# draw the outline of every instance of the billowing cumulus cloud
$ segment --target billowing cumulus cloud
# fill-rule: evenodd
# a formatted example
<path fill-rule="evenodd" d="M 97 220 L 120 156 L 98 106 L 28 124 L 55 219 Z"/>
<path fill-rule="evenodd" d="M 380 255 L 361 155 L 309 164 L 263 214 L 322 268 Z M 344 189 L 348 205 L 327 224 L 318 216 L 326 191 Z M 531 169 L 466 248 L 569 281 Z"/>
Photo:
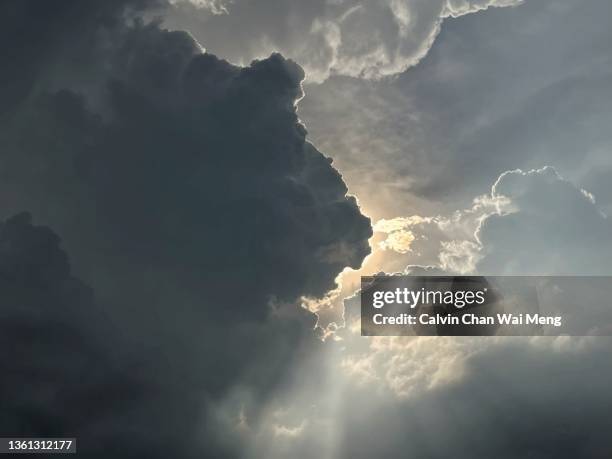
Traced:
<path fill-rule="evenodd" d="M 360 336 L 358 325 L 341 331 L 342 340 L 334 343 L 330 355 L 329 380 L 325 392 L 314 382 L 322 380 L 321 372 L 315 378 L 304 374 L 287 405 L 295 409 L 289 425 L 303 426 L 299 434 L 286 445 L 268 448 L 266 457 L 283 458 L 288 450 L 294 458 L 309 458 L 314 450 L 319 454 L 342 458 L 382 456 L 397 457 L 408 455 L 440 458 L 453 457 L 464 458 L 497 456 L 507 458 L 529 456 L 537 458 L 558 457 L 581 457 L 606 458 L 611 446 L 607 433 L 610 428 L 608 386 L 612 377 L 605 364 L 611 356 L 612 346 L 609 338 L 529 337 L 387 337 L 365 338 Z M 359 298 L 347 299 L 347 318 L 349 322 L 359 316 Z M 329 432 L 334 432 L 333 441 L 328 441 Z M 435 271 L 413 269 L 414 272 Z"/>
<path fill-rule="evenodd" d="M 525 172 L 519 170 L 507 172 L 501 175 L 492 188 L 492 197 L 504 196 L 510 200 L 508 209 L 498 214 L 492 214 L 483 220 L 476 234 L 482 248 L 481 258 L 475 269 L 480 272 L 507 274 L 540 274 L 609 275 L 612 271 L 609 261 L 612 254 L 612 226 L 608 217 L 597 205 L 593 195 L 564 179 L 551 166 Z"/>
<path fill-rule="evenodd" d="M 370 225 L 329 160 L 306 140 L 306 130 L 297 118 L 295 103 L 302 95 L 303 70 L 277 53 L 242 69 L 205 52 L 187 33 L 167 31 L 140 18 L 149 2 L 96 2 L 64 1 L 42 6 L 35 2 L 4 2 L 0 8 L 4 34 L 15 34 L 0 44 L 4 55 L 17 56 L 9 67 L 11 85 L 0 87 L 0 98 L 8 102 L 0 120 L 0 213 L 4 219 L 27 209 L 37 225 L 47 225 L 60 235 L 71 260 L 71 272 L 54 235 L 22 218 L 5 223 L 11 234 L 32 234 L 31 252 L 0 253 L 8 270 L 32 272 L 31 283 L 50 273 L 52 293 L 74 275 L 90 285 L 96 299 L 67 299 L 40 316 L 31 333 L 14 331 L 25 339 L 48 325 L 53 335 L 52 310 L 65 308 L 79 309 L 78 317 L 66 314 L 66 340 L 49 347 L 44 334 L 25 358 L 32 367 L 32 384 L 26 374 L 6 383 L 20 386 L 20 401 L 2 422 L 9 432 L 67 435 L 82 422 L 82 452 L 114 451 L 132 430 L 139 434 L 128 449 L 116 453 L 125 457 L 155 457 L 230 456 L 241 451 L 243 426 L 257 422 L 263 402 L 283 385 L 297 356 L 317 353 L 320 346 L 313 330 L 316 318 L 297 304 L 302 295 L 320 296 L 335 286 L 335 276 L 346 266 L 358 267 L 369 250 Z M 51 376 L 78 412 L 63 410 L 61 393 L 56 400 L 35 382 L 35 372 L 45 370 L 47 357 L 57 363 L 63 345 L 71 355 Z M 75 389 L 77 375 L 89 375 L 91 359 L 104 359 L 88 383 Z M 102 313 L 109 328 L 82 325 Z M 7 315 L 26 301 L 16 297 L 15 303 L 2 303 Z M 157 441 L 146 445 L 147 431 Z M 3 354 L 3 365 L 10 363 L 11 355 Z M 127 363 L 117 357 L 119 353 L 128 355 Z"/>
<path fill-rule="evenodd" d="M 333 277 L 345 266 L 358 266 L 368 250 L 367 239 L 371 233 L 368 220 L 360 215 L 354 198 L 346 196 L 347 188 L 328 160 L 305 140 L 306 131 L 296 117 L 294 102 L 301 96 L 302 69 L 278 54 L 244 69 L 235 67 L 209 54 L 203 54 L 187 33 L 162 31 L 156 24 L 135 23 L 131 26 L 102 22 L 92 32 L 93 49 L 103 48 L 97 68 L 91 56 L 80 56 L 81 47 L 68 45 L 50 68 L 57 74 L 47 88 L 46 71 L 32 85 L 28 98 L 2 126 L 4 179 L 2 183 L 5 214 L 20 208 L 31 209 L 42 220 L 55 226 L 79 258 L 82 250 L 94 250 L 110 258 L 112 251 L 132 256 L 132 260 L 175 267 L 203 270 L 209 266 L 211 275 L 250 274 L 262 295 L 275 295 L 279 301 L 290 301 L 300 294 L 322 294 L 333 285 Z M 60 70 L 81 58 L 88 59 L 87 72 L 61 74 Z M 278 284 L 276 274 L 286 277 Z"/>
<path fill-rule="evenodd" d="M 451 214 L 426 217 L 415 216 L 381 220 L 374 225 L 374 229 L 388 234 L 381 247 L 390 249 L 395 241 L 391 236 L 408 232 L 412 235 L 411 250 L 416 251 L 407 259 L 413 264 L 436 265 L 449 272 L 501 275 L 610 275 L 609 259 L 612 247 L 612 229 L 608 215 L 600 208 L 594 195 L 564 178 L 551 166 L 526 171 L 514 170 L 502 173 L 491 187 L 491 193 L 474 198 L 472 207 Z"/>
<path fill-rule="evenodd" d="M 343 394 L 331 414 L 321 409 L 316 416 L 339 423 L 335 428 L 343 434 L 336 457 L 369 457 L 376 455 L 393 457 L 397 453 L 435 457 L 520 457 L 526 454 L 539 458 L 584 456 L 604 459 L 611 448 L 605 432 L 611 427 L 605 414 L 608 398 L 606 384 L 595 384 L 588 396 L 575 391 L 576 384 L 598 371 L 609 358 L 612 347 L 609 338 L 545 338 L 389 337 L 361 338 L 358 287 L 345 272 L 347 287 L 335 297 L 326 298 L 327 318 L 345 297 L 338 326 L 329 328 L 336 340 L 332 371 Z M 372 274 L 380 271 L 430 275 L 449 272 L 511 274 L 609 274 L 610 238 L 609 218 L 597 205 L 597 197 L 566 179 L 550 166 L 527 171 L 515 170 L 505 172 L 494 181 L 488 194 L 477 197 L 469 208 L 446 215 L 427 217 L 414 216 L 380 220 L 374 225 L 375 234 L 387 238 L 392 234 L 410 231 L 415 237 L 405 255 L 377 245 L 359 273 Z M 577 323 L 584 322 L 583 332 L 598 334 L 593 322 L 605 327 L 609 312 L 609 297 L 593 301 L 598 293 L 587 290 L 569 293 L 561 284 L 560 297 L 541 297 Z M 584 309 L 584 294 L 600 308 Z M 572 432 L 572 438 L 560 441 L 561 432 Z M 310 439 L 313 428 L 306 427 L 302 437 Z M 612 375 L 604 371 L 599 380 L 609 381 Z M 405 266 L 414 261 L 428 266 Z M 312 418 L 308 415 L 304 418 L 307 426 Z M 476 431 L 479 441 L 472 441 Z"/>
<path fill-rule="evenodd" d="M 396 228 L 409 228 L 430 256 L 425 261 L 413 256 L 414 261 L 431 265 L 437 265 L 450 272 L 505 275 L 610 275 L 609 259 L 612 247 L 610 219 L 599 206 L 594 195 L 564 178 L 551 166 L 528 171 L 516 170 L 503 172 L 494 183 L 489 194 L 476 197 L 471 208 L 455 212 L 450 216 L 396 218 L 385 222 L 388 228 L 393 221 Z M 426 225 L 412 223 L 426 221 Z"/>
<path fill-rule="evenodd" d="M 426 54 L 439 31 L 442 21 L 448 17 L 456 17 L 493 7 L 517 6 L 522 0 L 396 0 L 374 1 L 367 0 L 315 1 L 257 1 L 239 0 L 224 2 L 205 2 L 195 0 L 175 2 L 176 8 L 168 13 L 165 21 L 170 25 L 179 28 L 185 27 L 212 51 L 237 62 L 245 62 L 277 50 L 294 59 L 304 67 L 309 81 L 322 81 L 332 75 L 341 75 L 371 79 L 399 73 L 416 64 Z"/>
<path fill-rule="evenodd" d="M 359 298 L 357 294 L 344 300 L 344 328 L 336 329 L 335 367 L 332 371 L 343 395 L 331 413 L 320 409 L 317 416 L 340 423 L 335 428 L 342 433 L 336 457 L 396 457 L 401 450 L 401 455 L 443 458 L 448 457 L 582 457 L 605 458 L 609 453 L 608 385 L 612 377 L 605 364 L 612 352 L 611 339 L 600 337 L 479 338 L 475 337 L 360 337 Z M 611 232 L 608 218 L 597 206 L 596 197 L 562 177 L 551 166 L 528 171 L 514 170 L 500 174 L 488 194 L 475 199 L 472 207 L 448 216 L 399 218 L 379 221 L 373 227 L 384 235 L 409 230 L 417 237 L 416 244 L 429 244 L 431 253 L 437 253 L 430 267 L 407 266 L 404 271 L 411 274 L 438 274 L 451 271 L 520 275 L 531 274 L 609 274 Z M 565 292 L 553 299 L 555 307 L 579 322 L 583 319 L 601 313 L 598 309 L 586 310 L 583 294 L 595 299 L 598 292 Z M 610 298 L 602 297 L 598 302 L 609 317 Z M 296 457 L 309 457 L 295 442 Z M 383 258 L 391 273 L 397 260 Z M 575 388 L 584 386 L 590 380 L 588 393 Z M 418 240 L 420 234 L 428 235 L 430 239 Z M 302 436 L 310 438 L 308 426 Z M 311 417 L 305 417 L 307 427 Z"/>
<path fill-rule="evenodd" d="M 8 219 L 0 225 L 0 327 L 2 338 L 0 364 L 2 368 L 1 397 L 3 409 L 0 418 L 0 428 L 4 435 L 16 437 L 78 437 L 78 453 L 86 457 L 106 457 L 110 454 L 120 457 L 191 457 L 206 450 L 196 437 L 204 421 L 202 391 L 192 386 L 193 381 L 170 371 L 158 353 L 137 345 L 117 331 L 104 308 L 96 303 L 92 290 L 73 275 L 68 257 L 60 246 L 60 239 L 47 227 L 32 225 L 30 214 L 19 214 Z M 183 438 L 184 444 L 176 442 L 178 438 Z"/>

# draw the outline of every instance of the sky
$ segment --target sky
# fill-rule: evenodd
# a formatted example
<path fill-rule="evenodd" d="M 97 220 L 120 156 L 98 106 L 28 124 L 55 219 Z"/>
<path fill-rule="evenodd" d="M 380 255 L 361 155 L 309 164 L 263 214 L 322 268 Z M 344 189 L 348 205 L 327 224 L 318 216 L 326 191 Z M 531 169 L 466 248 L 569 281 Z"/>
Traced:
<path fill-rule="evenodd" d="M 52 2 L 0 0 L 0 54 L 5 61 L 0 77 L 0 300 L 1 436 L 78 437 L 79 456 L 95 458 L 459 458 L 610 458 L 612 343 L 608 337 L 360 337 L 358 279 L 378 273 L 430 273 L 518 275 L 612 275 L 612 130 L 612 32 L 608 25 L 612 4 L 603 0 L 108 0 L 60 0 Z"/>

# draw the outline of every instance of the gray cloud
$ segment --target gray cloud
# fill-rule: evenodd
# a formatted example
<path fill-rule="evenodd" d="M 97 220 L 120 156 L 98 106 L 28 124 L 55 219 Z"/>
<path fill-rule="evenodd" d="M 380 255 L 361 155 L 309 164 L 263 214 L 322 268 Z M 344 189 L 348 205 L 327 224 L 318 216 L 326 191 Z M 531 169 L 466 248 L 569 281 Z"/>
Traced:
<path fill-rule="evenodd" d="M 337 378 L 344 378 L 343 397 L 334 416 L 342 420 L 338 430 L 343 433 L 337 457 L 359 457 L 408 455 L 432 457 L 569 457 L 603 458 L 610 455 L 607 388 L 611 373 L 602 370 L 612 350 L 610 338 L 551 338 L 379 337 L 368 339 L 359 336 L 359 294 L 345 300 L 346 328 L 338 330 L 341 346 L 336 356 L 338 363 Z M 408 266 L 404 271 L 414 274 L 443 273 L 445 269 L 462 267 L 476 273 L 520 275 L 533 274 L 587 274 L 608 275 L 612 232 L 608 218 L 597 206 L 595 197 L 560 176 L 552 167 L 525 172 L 517 170 L 505 172 L 496 180 L 489 195 L 478 197 L 471 208 L 449 216 L 403 218 L 381 222 L 374 228 L 390 232 L 404 230 L 413 232 L 412 250 L 421 251 L 423 243 L 439 254 L 432 267 Z M 584 333 L 596 322 L 605 328 L 609 318 L 610 298 L 588 288 L 569 292 L 562 281 L 557 287 L 561 295 L 540 299 L 578 323 L 584 322 Z M 575 389 L 588 384 L 588 394 Z M 454 263 L 446 263 L 451 255 L 456 257 Z M 451 251 L 454 236 L 457 250 Z M 429 240 L 421 240 L 420 235 L 430 236 Z"/>
<path fill-rule="evenodd" d="M 110 454 L 126 457 L 165 457 L 169 455 L 192 458 L 197 451 L 203 451 L 196 438 L 202 415 L 197 408 L 199 392 L 191 386 L 193 381 L 183 380 L 167 370 L 157 354 L 133 343 L 117 332 L 104 308 L 96 304 L 91 289 L 73 276 L 67 256 L 60 246 L 60 239 L 49 228 L 32 225 L 29 214 L 18 214 L 0 225 L 0 327 L 2 338 L 0 357 L 3 376 L 1 384 L 3 412 L 0 416 L 0 428 L 4 435 L 19 437 L 37 436 L 48 437 L 77 436 L 79 453 L 86 457 L 106 457 Z M 184 438 L 185 444 L 177 445 L 176 438 Z"/>
<path fill-rule="evenodd" d="M 609 16 L 609 1 L 590 0 L 583 2 L 528 1 L 516 8 L 494 9 L 446 21 L 427 56 L 416 66 L 403 73 L 399 78 L 376 83 L 337 77 L 321 85 L 308 86 L 306 98 L 300 103 L 300 116 L 308 125 L 311 136 L 320 148 L 331 151 L 351 190 L 359 196 L 364 207 L 375 219 L 414 214 L 427 215 L 450 212 L 466 206 L 473 196 L 486 192 L 490 183 L 505 170 L 517 168 L 529 169 L 551 164 L 564 176 L 597 194 L 602 208 L 610 207 L 610 190 L 607 185 L 610 165 L 609 152 L 612 144 L 609 133 L 612 62 L 606 44 L 611 40 L 605 18 Z"/>
<path fill-rule="evenodd" d="M 351 388 L 351 398 L 362 402 L 343 405 L 345 420 L 342 457 L 396 457 L 398 450 L 403 455 L 442 458 L 496 457 L 511 458 L 528 456 L 536 458 L 607 457 L 611 448 L 606 433 L 610 429 L 608 387 L 611 375 L 601 364 L 610 358 L 610 341 L 606 339 L 583 339 L 561 338 L 550 339 L 478 338 L 424 338 L 380 339 L 368 361 L 353 361 L 352 368 L 367 368 L 374 374 L 384 376 L 382 387 L 378 386 L 378 380 L 368 383 L 354 373 L 353 378 L 363 382 Z M 401 389 L 400 397 L 390 395 L 389 388 Z M 591 379 L 585 391 L 585 378 Z M 599 377 L 592 379 L 587 377 L 596 373 Z"/>
<path fill-rule="evenodd" d="M 301 95 L 302 68 L 277 54 L 242 69 L 204 53 L 187 33 L 162 30 L 159 25 L 138 19 L 146 3 L 109 2 L 104 4 L 66 1 L 40 10 L 35 2 L 3 3 L 0 18 L 25 27 L 20 57 L 9 78 L 19 84 L 0 89 L 0 97 L 12 105 L 0 120 L 1 214 L 5 218 L 25 209 L 60 235 L 72 261 L 72 272 L 94 288 L 96 301 L 74 306 L 88 320 L 97 320 L 93 310 L 101 310 L 109 325 L 108 340 L 99 351 L 95 341 L 107 332 L 82 327 L 82 321 L 66 316 L 67 327 L 82 334 L 65 344 L 72 354 L 53 377 L 78 412 L 62 411 L 60 399 L 36 399 L 36 376 L 16 376 L 21 401 L 31 399 L 31 406 L 17 405 L 4 422 L 8 430 L 42 435 L 48 432 L 67 435 L 87 412 L 92 416 L 82 435 L 82 453 L 114 452 L 121 457 L 155 457 L 230 456 L 240 454 L 239 414 L 256 420 L 265 400 L 283 385 L 297 357 L 320 351 L 313 328 L 316 318 L 296 304 L 302 295 L 321 295 L 334 286 L 335 276 L 346 266 L 357 267 L 369 250 L 370 225 L 329 160 L 306 141 L 306 131 L 296 116 L 295 102 Z M 120 352 L 133 354 L 120 375 L 102 366 L 92 377 L 92 384 L 74 389 L 74 375 L 90 372 L 86 359 L 113 359 Z M 59 350 L 44 343 L 31 348 L 26 358 L 35 371 L 47 355 L 57 361 Z M 134 429 L 138 435 L 130 449 L 117 449 Z M 245 394 L 238 404 L 227 403 L 235 389 Z M 98 414 L 95 398 L 104 396 L 104 414 Z M 145 439 L 158 434 L 159 441 L 147 445 Z M 14 40 L 2 42 L 2 49 L 16 46 Z M 2 308 L 9 313 L 15 305 L 6 302 Z M 46 326 L 50 319 L 44 315 L 38 327 Z M 48 244 L 57 252 L 55 235 Z"/>
<path fill-rule="evenodd" d="M 333 276 L 345 266 L 356 266 L 368 251 L 369 221 L 360 215 L 354 199 L 345 197 L 347 189 L 329 161 L 305 140 L 306 132 L 295 114 L 294 101 L 301 96 L 302 69 L 277 54 L 242 70 L 201 51 L 186 33 L 161 31 L 155 24 L 131 26 L 100 24 L 93 38 L 119 30 L 101 64 L 84 75 L 67 74 L 64 81 L 68 88 L 53 92 L 44 92 L 45 81 L 38 81 L 30 99 L 2 127 L 4 170 L 4 213 L 22 208 L 33 209 L 39 218 L 57 227 L 77 257 L 92 246 L 93 238 L 108 249 L 129 255 L 146 264 L 155 252 L 155 260 L 170 266 L 176 258 L 194 268 L 214 267 L 224 277 L 237 268 L 253 274 L 264 293 L 290 302 L 303 293 L 322 294 L 333 285 Z M 102 86 L 91 102 L 89 91 L 82 94 L 71 90 L 100 82 Z M 79 58 L 78 50 L 67 50 L 56 65 Z M 95 112 L 98 94 L 106 95 L 101 114 Z M 251 259 L 266 262 L 267 270 L 255 269 Z M 278 284 L 275 275 L 283 274 L 284 282 Z M 37 136 L 28 136 L 36 128 Z"/>
<path fill-rule="evenodd" d="M 280 51 L 305 67 L 309 81 L 323 81 L 331 75 L 342 75 L 375 79 L 399 73 L 414 65 L 425 56 L 440 29 L 442 21 L 449 17 L 456 17 L 493 7 L 517 6 L 521 0 L 392 0 L 380 2 L 351 0 L 330 2 L 320 1 L 245 1 L 209 2 L 183 0 L 173 2 L 176 7 L 165 14 L 165 22 L 174 28 L 186 28 L 212 51 L 236 62 L 246 62 L 274 51 Z"/>
<path fill-rule="evenodd" d="M 608 218 L 598 207 L 592 195 L 560 177 L 554 169 L 549 167 L 527 172 L 513 171 L 502 174 L 492 188 L 492 197 L 504 196 L 510 200 L 508 210 L 499 214 L 492 214 L 483 220 L 476 234 L 482 246 L 482 257 L 475 268 L 480 272 L 508 274 L 546 274 L 609 275 L 611 271 L 609 259 L 612 255 L 612 227 Z"/>
<path fill-rule="evenodd" d="M 539 169 L 506 171 L 497 178 L 488 194 L 475 198 L 471 207 L 446 215 L 427 217 L 413 216 L 379 221 L 374 228 L 380 231 L 383 227 L 387 227 L 386 244 L 397 234 L 410 232 L 412 239 L 403 262 L 430 266 L 437 265 L 450 272 L 471 273 L 482 275 L 609 275 L 612 245 L 610 219 L 598 204 L 597 197 L 564 178 L 553 167 L 547 166 Z"/>

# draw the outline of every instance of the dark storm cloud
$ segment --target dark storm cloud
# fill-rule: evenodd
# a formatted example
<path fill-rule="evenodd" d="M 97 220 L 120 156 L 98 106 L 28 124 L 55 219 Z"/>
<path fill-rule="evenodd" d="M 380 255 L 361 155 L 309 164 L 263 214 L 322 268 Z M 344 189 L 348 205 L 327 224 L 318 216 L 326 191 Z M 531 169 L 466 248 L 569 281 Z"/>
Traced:
<path fill-rule="evenodd" d="M 163 372 L 163 365 L 153 360 L 154 354 L 132 345 L 112 327 L 104 310 L 96 306 L 91 289 L 73 276 L 67 256 L 60 246 L 60 239 L 48 228 L 32 225 L 30 214 L 18 214 L 0 225 L 0 365 L 2 372 L 0 430 L 5 436 L 75 436 L 79 438 L 79 454 L 86 457 L 169 457 L 193 457 L 198 421 L 198 400 L 194 389 L 174 375 Z M 181 435 L 188 447 L 175 443 Z"/>
<path fill-rule="evenodd" d="M 346 266 L 357 267 L 367 252 L 371 228 L 330 161 L 306 141 L 306 131 L 296 117 L 295 102 L 301 95 L 302 69 L 277 54 L 241 69 L 202 51 L 187 33 L 166 31 L 137 19 L 140 2 L 59 2 L 39 8 L 37 2 L 3 3 L 0 17 L 11 19 L 9 30 L 20 30 L 21 51 L 8 79 L 21 82 L 2 90 L 2 98 L 11 102 L 0 123 L 0 207 L 3 218 L 26 209 L 61 236 L 76 275 L 90 284 L 113 332 L 100 350 L 87 355 L 97 333 L 82 325 L 92 317 L 83 312 L 73 321 L 66 315 L 66 347 L 74 352 L 54 377 L 59 384 L 68 379 L 65 394 L 71 398 L 73 374 L 87 374 L 89 362 L 124 352 L 145 369 L 116 374 L 99 367 L 91 385 L 80 386 L 74 406 L 89 416 L 82 448 L 94 451 L 121 443 L 116 436 L 137 429 L 144 441 L 148 427 L 164 446 L 134 443 L 134 449 L 116 455 L 189 457 L 198 452 L 236 453 L 241 447 L 234 429 L 243 410 L 248 419 L 257 418 L 258 407 L 283 381 L 296 354 L 318 351 L 313 331 L 314 316 L 294 305 L 302 295 L 319 296 L 334 286 L 334 277 Z M 17 430 L 50 407 L 45 399 L 38 403 L 23 374 L 21 398 L 34 400 L 27 410 L 20 405 L 5 419 L 7 430 Z M 253 396 L 223 418 L 235 419 L 224 426 L 218 419 L 226 396 L 236 385 Z M 51 423 L 59 436 L 81 428 L 81 417 L 56 409 Z M 57 360 L 54 346 L 33 346 L 25 358 L 34 365 L 47 355 Z M 178 450 L 171 446 L 181 430 L 198 431 L 202 445 L 192 444 L 190 435 Z M 102 417 L 91 404 L 101 397 L 106 410 Z M 29 434 L 44 433 L 41 425 L 32 421 Z M 78 309 L 95 310 L 90 299 Z M 44 318 L 36 324 L 37 330 L 48 325 Z M 10 312 L 14 305 L 6 303 L 2 309 Z"/>
<path fill-rule="evenodd" d="M 123 19 L 134 15 L 146 6 L 161 3 L 156 0 L 112 0 L 94 3 L 90 1 L 64 0 L 57 2 L 39 2 L 12 0 L 4 0 L 0 6 L 2 17 L 2 26 L 0 30 L 0 48 L 3 58 L 3 71 L 0 77 L 0 114 L 7 117 L 19 102 L 30 95 L 40 81 L 49 78 L 54 70 L 54 64 L 60 56 L 69 57 L 63 64 L 65 72 L 70 66 L 70 59 L 77 56 L 73 52 L 80 49 L 79 63 L 73 62 L 75 66 L 83 66 L 87 59 L 93 57 L 86 54 L 94 44 L 92 37 L 101 26 L 109 27 L 119 27 Z M 87 72 L 86 68 L 81 70 Z"/>
<path fill-rule="evenodd" d="M 301 94 L 302 69 L 278 55 L 241 70 L 209 54 L 203 55 L 185 33 L 160 31 L 156 25 L 138 25 L 122 33 L 123 41 L 115 44 L 106 82 L 108 121 L 89 111 L 87 97 L 65 90 L 43 95 L 24 107 L 2 128 L 5 145 L 4 161 L 15 167 L 3 185 L 6 194 L 17 198 L 4 207 L 38 208 L 51 221 L 49 206 L 58 212 L 76 212 L 66 202 L 67 197 L 75 207 L 96 204 L 96 226 L 103 239 L 145 258 L 157 251 L 160 258 L 180 258 L 184 263 L 206 264 L 226 276 L 228 270 L 244 269 L 257 277 L 264 294 L 274 294 L 287 301 L 303 294 L 321 294 L 334 284 L 329 280 L 346 265 L 356 266 L 367 251 L 368 221 L 359 215 L 354 199 L 345 197 L 347 189 L 329 161 L 305 141 L 306 132 L 295 114 L 294 102 Z M 65 192 L 75 191 L 71 198 L 43 188 L 40 181 L 57 181 Z M 282 286 L 273 287 L 275 274 L 285 274 Z M 80 226 L 88 223 L 83 213 L 78 213 Z M 73 74 L 67 81 L 78 86 Z M 198 239 L 189 245 L 185 238 Z"/>

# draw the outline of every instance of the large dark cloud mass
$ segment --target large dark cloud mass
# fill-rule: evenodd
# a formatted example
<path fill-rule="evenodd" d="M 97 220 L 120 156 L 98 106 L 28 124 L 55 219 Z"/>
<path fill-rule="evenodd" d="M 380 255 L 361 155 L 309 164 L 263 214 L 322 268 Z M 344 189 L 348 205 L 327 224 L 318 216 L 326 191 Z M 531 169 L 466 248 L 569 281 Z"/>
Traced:
<path fill-rule="evenodd" d="M 0 417 L 0 428 L 4 435 L 53 437 L 58 436 L 73 436 L 79 439 L 79 452 L 85 456 L 106 457 L 110 455 L 122 457 L 189 457 L 196 452 L 176 445 L 176 439 L 181 435 L 193 450 L 198 405 L 195 391 L 175 375 L 161 372 L 163 365 L 153 365 L 150 360 L 155 356 L 133 346 L 128 347 L 128 341 L 116 333 L 103 309 L 96 306 L 91 289 L 72 276 L 67 254 L 59 247 L 60 239 L 49 228 L 31 225 L 31 215 L 23 213 L 9 219 L 0 226 L 0 313 L 2 389 L 2 413 Z"/>
<path fill-rule="evenodd" d="M 79 435 L 81 452 L 127 457 L 220 457 L 239 453 L 241 446 L 231 435 L 239 413 L 256 418 L 258 401 L 221 415 L 224 397 L 236 387 L 253 394 L 251 400 L 263 400 L 282 380 L 296 353 L 316 351 L 313 315 L 295 305 L 302 295 L 319 296 L 334 286 L 335 276 L 346 266 L 358 267 L 367 252 L 371 227 L 328 159 L 308 143 L 295 109 L 304 74 L 299 66 L 277 54 L 241 69 L 202 51 L 198 44 L 185 32 L 169 32 L 137 18 L 149 2 L 4 1 L 0 7 L 2 57 L 7 60 L 0 88 L 0 215 L 6 220 L 1 235 L 2 303 L 3 354 L 3 404 L 12 402 L 2 414 L 3 435 Z M 57 237 L 48 229 L 32 225 L 24 210 L 61 236 L 75 274 L 96 292 L 74 279 Z M 23 347 L 21 363 L 13 361 L 8 345 Z"/>

